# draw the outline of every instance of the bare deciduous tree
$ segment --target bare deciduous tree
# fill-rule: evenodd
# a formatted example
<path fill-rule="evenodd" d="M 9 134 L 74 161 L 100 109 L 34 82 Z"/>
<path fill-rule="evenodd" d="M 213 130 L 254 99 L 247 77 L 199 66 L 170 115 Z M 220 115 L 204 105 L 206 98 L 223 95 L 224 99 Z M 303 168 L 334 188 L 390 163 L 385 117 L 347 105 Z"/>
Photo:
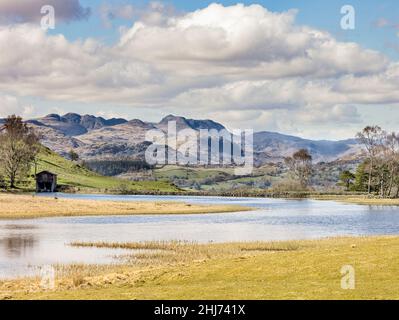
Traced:
<path fill-rule="evenodd" d="M 399 134 L 394 132 L 389 134 L 377 126 L 372 127 L 367 127 L 360 133 L 357 136 L 367 150 L 368 158 L 362 165 L 368 170 L 368 181 L 367 185 L 368 193 L 380 191 L 379 192 L 380 197 L 399 197 Z M 357 174 L 357 181 L 362 181 L 361 177 Z M 361 185 L 356 186 L 361 188 Z"/>
<path fill-rule="evenodd" d="M 23 122 L 21 117 L 13 115 L 7 118 L 1 129 L 0 136 L 0 163 L 6 177 L 9 181 L 11 189 L 16 187 L 17 178 L 25 175 L 29 172 L 31 165 L 35 158 L 39 150 L 39 138 L 32 129 L 28 127 L 26 123 Z"/>
<path fill-rule="evenodd" d="M 399 168 L 399 134 L 393 132 L 388 134 L 384 137 L 383 154 L 385 161 L 389 174 L 389 181 L 386 187 L 387 190 L 386 195 L 391 196 L 394 186 L 395 178 L 398 174 Z"/>
<path fill-rule="evenodd" d="M 362 131 L 357 134 L 357 138 L 364 146 L 367 152 L 370 161 L 368 175 L 369 176 L 368 183 L 368 193 L 372 192 L 371 191 L 371 185 L 372 179 L 373 167 L 376 161 L 376 158 L 381 149 L 384 132 L 379 126 L 366 126 Z"/>
<path fill-rule="evenodd" d="M 312 157 L 309 152 L 305 149 L 301 149 L 293 154 L 292 157 L 285 158 L 285 162 L 288 167 L 291 171 L 298 179 L 301 185 L 301 187 L 306 188 L 309 183 L 312 171 Z"/>

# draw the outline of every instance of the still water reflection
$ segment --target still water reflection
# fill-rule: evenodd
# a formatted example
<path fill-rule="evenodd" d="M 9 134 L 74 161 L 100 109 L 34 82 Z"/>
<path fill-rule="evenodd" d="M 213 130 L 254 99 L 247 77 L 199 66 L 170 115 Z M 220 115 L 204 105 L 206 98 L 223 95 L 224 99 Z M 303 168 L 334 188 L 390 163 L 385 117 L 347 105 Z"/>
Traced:
<path fill-rule="evenodd" d="M 102 264 L 117 263 L 116 255 L 126 254 L 127 250 L 117 250 L 86 248 L 73 248 L 67 244 L 74 241 L 106 241 L 117 242 L 155 240 L 185 240 L 203 242 L 306 239 L 347 235 L 399 235 L 399 207 L 360 206 L 327 201 L 270 199 L 206 197 L 140 196 L 70 195 L 57 194 L 58 197 L 93 199 L 98 200 L 100 205 L 102 200 L 141 201 L 183 201 L 193 203 L 224 204 L 238 204 L 255 207 L 257 211 L 236 213 L 193 215 L 135 216 L 116 216 L 45 218 L 33 220 L 0 220 L 0 278 L 13 277 L 34 274 L 38 266 L 61 263 L 75 263 Z"/>

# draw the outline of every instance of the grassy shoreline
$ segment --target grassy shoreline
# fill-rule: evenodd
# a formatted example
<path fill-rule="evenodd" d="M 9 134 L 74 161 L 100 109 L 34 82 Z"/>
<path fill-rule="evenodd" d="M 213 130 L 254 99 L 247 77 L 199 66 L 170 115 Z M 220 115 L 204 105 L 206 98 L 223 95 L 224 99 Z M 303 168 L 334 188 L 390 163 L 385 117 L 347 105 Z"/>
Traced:
<path fill-rule="evenodd" d="M 386 206 L 399 206 L 399 199 L 374 198 L 365 196 L 343 196 L 327 195 L 323 195 L 321 196 L 320 195 L 312 197 L 312 199 L 317 200 L 322 200 L 335 201 L 347 203 L 363 205 Z"/>
<path fill-rule="evenodd" d="M 133 202 L 113 201 L 80 200 L 70 199 L 61 199 L 42 197 L 37 197 L 33 195 L 22 195 L 0 194 L 0 219 L 24 219 L 48 217 L 77 216 L 121 215 L 143 215 L 190 214 L 218 213 L 247 211 L 252 210 L 251 208 L 234 205 L 201 205 L 178 202 L 141 202 L 137 201 Z"/>
<path fill-rule="evenodd" d="M 63 268 L 63 275 L 56 279 L 56 287 L 53 291 L 40 289 L 40 279 L 23 279 L 0 282 L 0 298 L 7 299 L 185 299 L 355 299 L 399 299 L 399 237 L 360 237 L 358 238 L 335 238 L 320 240 L 299 241 L 209 244 L 199 244 L 174 242 L 168 243 L 136 243 L 126 244 L 104 243 L 83 243 L 75 245 L 141 249 L 153 249 L 155 252 L 142 251 L 136 256 L 135 263 L 129 262 L 119 266 L 72 266 Z M 354 290 L 345 290 L 341 288 L 341 267 L 351 265 L 355 269 L 356 285 Z"/>
<path fill-rule="evenodd" d="M 31 193 L 0 193 L 0 219 L 22 219 L 48 217 L 75 216 L 94 215 L 120 215 L 173 214 L 194 214 L 217 213 L 248 211 L 254 209 L 237 205 L 200 205 L 169 201 L 146 202 L 134 201 L 129 202 L 117 201 L 101 201 L 101 205 L 95 200 L 61 199 L 42 197 L 37 197 Z M 322 195 L 318 194 L 305 197 L 281 197 L 284 199 L 290 199 L 294 200 L 309 199 L 325 201 L 334 201 L 351 204 L 378 206 L 399 206 L 399 199 L 388 199 L 374 198 L 366 196 L 342 195 Z"/>

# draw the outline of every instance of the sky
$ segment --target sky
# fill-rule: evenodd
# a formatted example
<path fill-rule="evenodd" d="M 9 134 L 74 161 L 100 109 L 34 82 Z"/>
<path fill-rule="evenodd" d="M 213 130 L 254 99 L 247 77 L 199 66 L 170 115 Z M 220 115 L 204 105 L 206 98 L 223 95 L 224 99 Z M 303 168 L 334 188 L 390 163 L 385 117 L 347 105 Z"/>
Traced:
<path fill-rule="evenodd" d="M 395 0 L 340 0 L 318 1 L 313 0 L 259 1 L 214 1 L 44 0 L 0 0 L 0 118 L 15 113 L 27 118 L 40 117 L 50 113 L 64 114 L 68 112 L 101 116 L 157 121 L 169 114 L 199 119 L 209 118 L 220 122 L 232 129 L 253 129 L 257 131 L 274 131 L 315 139 L 337 139 L 351 138 L 365 126 L 377 124 L 389 131 L 398 131 L 399 115 L 399 2 Z M 42 21 L 48 12 L 41 13 L 41 8 L 46 5 L 54 7 L 54 29 L 43 28 Z M 343 28 L 341 21 L 348 13 L 340 11 L 344 5 L 350 5 L 354 10 L 352 29 Z"/>

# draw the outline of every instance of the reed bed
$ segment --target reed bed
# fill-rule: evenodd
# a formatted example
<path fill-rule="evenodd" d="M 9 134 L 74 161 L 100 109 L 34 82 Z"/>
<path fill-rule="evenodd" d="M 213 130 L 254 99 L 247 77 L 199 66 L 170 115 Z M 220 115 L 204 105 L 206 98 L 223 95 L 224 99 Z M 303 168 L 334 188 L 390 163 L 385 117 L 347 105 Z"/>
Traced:
<path fill-rule="evenodd" d="M 72 242 L 70 245 L 74 247 L 90 247 L 101 248 L 120 249 L 143 250 L 175 250 L 185 245 L 196 245 L 196 242 L 190 242 L 173 240 L 171 241 L 155 241 L 133 242 L 122 243 L 114 242 Z"/>
<path fill-rule="evenodd" d="M 214 258 L 222 258 L 258 252 L 273 252 L 290 251 L 299 250 L 299 243 L 294 241 L 274 242 L 252 242 L 230 243 L 216 243 L 202 244 L 194 242 L 180 241 L 151 241 L 122 243 L 104 242 L 74 242 L 69 245 L 76 247 L 108 248 L 113 249 L 127 249 L 135 251 L 130 255 L 125 255 L 123 258 L 130 264 L 157 266 L 192 262 L 205 261 Z"/>

